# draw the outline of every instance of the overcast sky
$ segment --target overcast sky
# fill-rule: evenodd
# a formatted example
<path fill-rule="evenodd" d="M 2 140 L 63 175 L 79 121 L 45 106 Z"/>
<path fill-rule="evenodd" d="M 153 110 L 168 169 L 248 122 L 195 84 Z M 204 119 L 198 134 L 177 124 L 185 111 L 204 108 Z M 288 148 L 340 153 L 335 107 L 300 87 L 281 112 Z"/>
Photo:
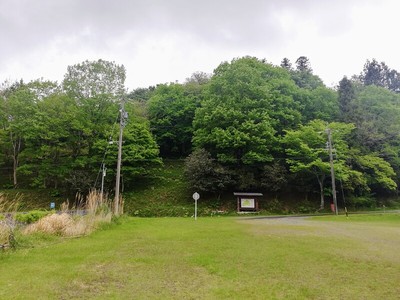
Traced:
<path fill-rule="evenodd" d="M 300 56 L 308 56 L 315 74 L 320 76 L 328 86 L 333 86 L 345 75 L 350 76 L 360 73 L 366 60 L 374 58 L 385 62 L 389 67 L 400 71 L 400 42 L 399 27 L 400 1 L 396 0 L 209 0 L 196 1 L 182 0 L 0 0 L 0 81 L 22 79 L 28 81 L 39 78 L 62 81 L 68 66 L 87 60 L 105 59 L 124 65 L 127 70 L 126 87 L 130 89 L 175 81 L 182 82 L 194 72 L 199 71 L 210 73 L 223 61 L 247 55 L 256 56 L 278 65 L 285 56 L 293 62 Z"/>

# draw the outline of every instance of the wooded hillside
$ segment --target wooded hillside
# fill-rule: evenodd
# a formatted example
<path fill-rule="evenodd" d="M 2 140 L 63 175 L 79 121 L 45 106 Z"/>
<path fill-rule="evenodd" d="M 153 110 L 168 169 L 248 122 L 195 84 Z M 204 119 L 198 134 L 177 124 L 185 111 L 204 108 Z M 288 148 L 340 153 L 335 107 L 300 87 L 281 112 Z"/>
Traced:
<path fill-rule="evenodd" d="M 331 196 L 329 156 L 327 151 L 328 131 L 332 136 L 336 179 L 348 199 L 365 199 L 396 194 L 400 178 L 400 77 L 398 72 L 375 60 L 367 61 L 361 73 L 350 78 L 344 77 L 336 88 L 328 88 L 313 71 L 307 57 L 302 56 L 292 65 L 288 59 L 283 59 L 281 66 L 275 66 L 262 59 L 245 57 L 222 63 L 210 74 L 196 72 L 183 83 L 171 83 L 127 91 L 124 86 L 125 68 L 112 62 L 101 60 L 84 62 L 68 67 L 62 83 L 43 80 L 10 82 L 5 81 L 0 87 L 0 163 L 2 188 L 54 188 L 68 192 L 86 191 L 93 187 L 99 188 L 102 174 L 102 163 L 107 167 L 106 188 L 112 193 L 115 173 L 120 102 L 124 101 L 129 116 L 124 131 L 122 175 L 126 192 L 136 185 L 146 185 L 146 179 L 154 177 L 154 170 L 162 165 L 162 159 L 173 158 L 185 159 L 185 178 L 193 188 L 205 194 L 219 195 L 228 191 L 263 191 L 277 194 L 285 192 L 319 194 L 321 201 L 314 204 L 324 206 L 324 196 Z"/>

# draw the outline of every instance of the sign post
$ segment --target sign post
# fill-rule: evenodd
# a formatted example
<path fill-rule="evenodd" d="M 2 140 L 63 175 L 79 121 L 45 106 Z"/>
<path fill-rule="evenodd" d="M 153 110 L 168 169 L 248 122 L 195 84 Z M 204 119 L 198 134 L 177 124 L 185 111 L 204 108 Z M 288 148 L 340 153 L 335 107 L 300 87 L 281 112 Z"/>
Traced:
<path fill-rule="evenodd" d="M 192 196 L 195 201 L 195 211 L 194 215 L 196 221 L 197 219 L 197 201 L 198 201 L 200 197 L 199 193 L 195 192 Z"/>

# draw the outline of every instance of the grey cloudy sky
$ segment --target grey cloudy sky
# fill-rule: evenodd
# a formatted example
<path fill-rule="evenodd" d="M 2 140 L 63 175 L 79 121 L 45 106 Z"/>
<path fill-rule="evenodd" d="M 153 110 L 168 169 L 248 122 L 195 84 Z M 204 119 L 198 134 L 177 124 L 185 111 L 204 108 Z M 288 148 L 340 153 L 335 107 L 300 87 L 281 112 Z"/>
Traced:
<path fill-rule="evenodd" d="M 212 72 L 220 62 L 247 55 L 265 58 L 271 63 L 279 64 L 283 57 L 287 57 L 293 62 L 301 55 L 307 56 L 310 60 L 315 74 L 319 75 L 328 86 L 333 86 L 345 75 L 349 76 L 360 73 L 366 60 L 373 58 L 387 63 L 390 67 L 400 71 L 400 52 L 399 21 L 400 1 L 394 0 L 244 0 L 142 0 L 0 0 L 0 81 L 22 79 L 28 81 L 39 78 L 61 81 L 68 66 L 87 60 L 105 59 L 124 65 L 127 70 L 126 86 L 130 89 L 174 81 L 182 82 L 195 71 Z"/>

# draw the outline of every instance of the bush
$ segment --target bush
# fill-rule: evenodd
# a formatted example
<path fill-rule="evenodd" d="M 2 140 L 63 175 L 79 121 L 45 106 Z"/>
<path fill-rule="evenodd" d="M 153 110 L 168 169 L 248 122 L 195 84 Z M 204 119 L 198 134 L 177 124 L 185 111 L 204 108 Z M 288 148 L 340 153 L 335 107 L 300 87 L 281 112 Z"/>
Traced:
<path fill-rule="evenodd" d="M 34 210 L 27 213 L 20 213 L 16 214 L 15 219 L 17 221 L 23 223 L 29 224 L 34 223 L 38 221 L 42 218 L 51 213 L 47 211 L 35 210 Z"/>
<path fill-rule="evenodd" d="M 100 193 L 96 191 L 91 191 L 84 201 L 85 204 L 82 207 L 71 209 L 77 213 L 75 215 L 71 215 L 71 212 L 67 213 L 69 210 L 69 203 L 64 203 L 60 206 L 63 212 L 59 214 L 47 212 L 44 217 L 26 227 L 23 232 L 24 234 L 41 233 L 62 236 L 78 236 L 90 234 L 92 232 L 100 225 L 104 223 L 110 223 L 112 214 L 110 208 L 111 203 L 107 197 L 101 197 Z M 80 211 L 85 211 L 85 214 L 78 213 Z"/>
<path fill-rule="evenodd" d="M 376 200 L 370 196 L 360 196 L 356 197 L 352 197 L 348 198 L 348 201 L 352 207 L 359 209 L 357 208 L 372 208 L 376 207 Z"/>
<path fill-rule="evenodd" d="M 9 239 L 10 232 L 10 228 L 4 224 L 0 223 L 0 247 L 8 243 Z"/>

